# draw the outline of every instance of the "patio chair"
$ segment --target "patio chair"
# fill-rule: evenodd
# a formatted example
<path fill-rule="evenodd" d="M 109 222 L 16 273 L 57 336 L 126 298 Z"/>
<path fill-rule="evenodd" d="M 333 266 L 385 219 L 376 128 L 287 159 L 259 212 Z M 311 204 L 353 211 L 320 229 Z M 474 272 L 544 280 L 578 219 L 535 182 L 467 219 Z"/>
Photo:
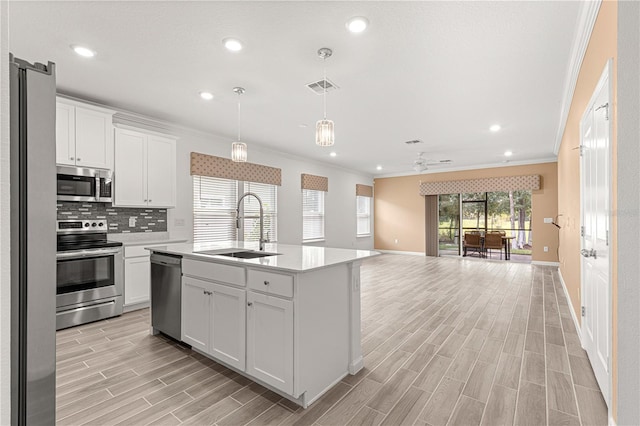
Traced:
<path fill-rule="evenodd" d="M 489 256 L 491 257 L 491 250 L 498 249 L 500 252 L 500 257 L 502 260 L 502 250 L 504 246 L 504 242 L 503 241 L 502 236 L 499 232 L 490 232 L 485 235 L 484 244 L 484 250 L 489 252 Z"/>
<path fill-rule="evenodd" d="M 464 234 L 463 256 L 467 256 L 467 252 L 472 250 L 478 253 L 479 257 L 482 257 L 483 253 L 483 248 L 480 234 L 478 233 L 469 232 Z"/>

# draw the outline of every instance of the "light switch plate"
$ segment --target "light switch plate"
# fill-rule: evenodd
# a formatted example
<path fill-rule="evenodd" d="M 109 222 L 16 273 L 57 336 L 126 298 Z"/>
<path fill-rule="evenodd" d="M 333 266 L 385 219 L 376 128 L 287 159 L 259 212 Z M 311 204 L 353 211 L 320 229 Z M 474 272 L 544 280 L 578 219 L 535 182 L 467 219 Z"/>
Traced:
<path fill-rule="evenodd" d="M 550 224 L 553 223 L 553 218 L 544 218 L 544 223 Z"/>
<path fill-rule="evenodd" d="M 129 227 L 134 227 L 136 226 L 136 222 L 137 218 L 138 217 L 133 216 L 129 217 Z"/>

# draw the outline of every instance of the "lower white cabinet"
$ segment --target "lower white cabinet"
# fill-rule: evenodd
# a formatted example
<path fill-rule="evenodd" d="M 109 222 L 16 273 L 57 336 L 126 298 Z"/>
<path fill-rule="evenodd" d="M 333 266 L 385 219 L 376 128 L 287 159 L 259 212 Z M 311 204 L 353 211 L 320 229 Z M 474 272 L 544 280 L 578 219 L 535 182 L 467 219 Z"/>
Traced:
<path fill-rule="evenodd" d="M 246 294 L 245 290 L 201 280 L 183 275 L 182 284 L 182 340 L 197 349 L 241 370 L 245 370 L 245 355 L 246 341 L 245 337 L 246 313 Z"/>
<path fill-rule="evenodd" d="M 289 394 L 293 393 L 293 301 L 254 292 L 255 291 L 247 291 L 247 373 L 280 390 Z"/>
<path fill-rule="evenodd" d="M 124 304 L 129 305 L 146 302 L 150 301 L 150 256 L 147 255 L 138 257 L 124 258 L 125 268 Z"/>

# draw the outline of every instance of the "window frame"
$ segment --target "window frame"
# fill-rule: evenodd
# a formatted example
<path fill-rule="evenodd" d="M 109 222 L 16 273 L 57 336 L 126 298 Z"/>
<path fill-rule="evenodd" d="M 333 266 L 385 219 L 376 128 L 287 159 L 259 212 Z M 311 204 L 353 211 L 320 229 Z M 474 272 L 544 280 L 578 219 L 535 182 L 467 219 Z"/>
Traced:
<path fill-rule="evenodd" d="M 370 237 L 372 234 L 372 199 L 371 197 L 356 195 L 356 238 Z M 362 218 L 367 218 L 368 229 L 366 233 L 359 232 L 358 221 Z M 359 210 L 359 203 L 360 199 L 368 199 L 367 212 L 362 214 Z"/>

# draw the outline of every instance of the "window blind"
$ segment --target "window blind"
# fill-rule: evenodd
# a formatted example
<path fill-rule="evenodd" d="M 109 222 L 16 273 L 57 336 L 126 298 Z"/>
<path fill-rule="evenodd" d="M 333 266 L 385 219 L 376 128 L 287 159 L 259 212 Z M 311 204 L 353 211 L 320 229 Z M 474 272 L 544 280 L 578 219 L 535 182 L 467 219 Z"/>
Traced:
<path fill-rule="evenodd" d="M 303 241 L 322 239 L 324 238 L 324 191 L 302 189 L 303 201 Z"/>
<path fill-rule="evenodd" d="M 368 196 L 357 196 L 357 236 L 369 235 L 371 232 L 371 198 Z"/>
<path fill-rule="evenodd" d="M 259 218 L 246 218 L 242 220 L 240 229 L 236 228 L 236 207 L 240 196 L 246 192 L 254 192 L 260 197 L 263 203 L 264 217 L 264 236 L 271 241 L 277 241 L 277 186 L 267 184 L 248 182 L 194 175 L 193 180 L 194 243 L 232 240 L 259 241 Z M 242 216 L 259 217 L 259 204 L 255 198 L 248 196 L 243 200 L 241 212 Z"/>
<path fill-rule="evenodd" d="M 263 218 L 264 224 L 264 235 L 267 240 L 273 242 L 277 240 L 277 186 L 268 184 L 249 182 L 245 182 L 243 193 L 248 192 L 252 192 L 258 195 L 262 200 L 264 216 Z M 255 218 L 247 218 L 243 220 L 244 241 L 258 241 L 260 236 L 259 227 L 259 219 Z M 243 216 L 259 216 L 259 204 L 254 197 L 248 196 L 243 201 Z"/>
<path fill-rule="evenodd" d="M 237 200 L 237 181 L 200 176 L 193 176 L 193 192 L 194 198 L 193 203 L 194 225 L 194 243 L 231 240 L 237 240 L 237 230 L 235 226 L 235 212 Z"/>

